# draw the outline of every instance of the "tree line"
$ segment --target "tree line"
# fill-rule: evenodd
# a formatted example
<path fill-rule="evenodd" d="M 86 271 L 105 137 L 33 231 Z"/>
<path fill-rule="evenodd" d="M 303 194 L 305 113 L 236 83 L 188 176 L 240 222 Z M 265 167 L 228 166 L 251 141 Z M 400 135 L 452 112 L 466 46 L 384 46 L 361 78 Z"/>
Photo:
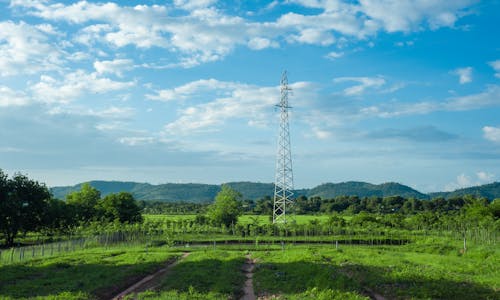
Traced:
<path fill-rule="evenodd" d="M 184 213 L 197 214 L 195 224 L 231 227 L 238 225 L 238 218 L 242 213 L 273 216 L 273 200 L 268 196 L 256 201 L 250 200 L 243 200 L 241 194 L 227 185 L 223 185 L 212 204 L 141 202 L 136 201 L 130 193 L 124 192 L 112 194 L 102 197 L 100 192 L 88 184 L 84 184 L 79 191 L 68 194 L 65 200 L 54 199 L 46 185 L 33 180 L 24 175 L 16 173 L 10 179 L 0 168 L 0 234 L 7 246 L 12 246 L 17 235 L 32 232 L 37 232 L 47 235 L 58 233 L 70 233 L 76 228 L 111 223 L 116 228 L 125 223 L 142 223 L 142 213 L 168 213 L 175 214 Z M 390 197 L 372 197 L 340 196 L 329 199 L 299 196 L 289 211 L 296 214 L 330 214 L 332 222 L 345 222 L 343 218 L 334 217 L 340 214 L 353 216 L 350 225 L 361 224 L 365 226 L 378 226 L 405 227 L 409 221 L 419 228 L 423 227 L 430 228 L 438 223 L 461 225 L 466 224 L 480 224 L 500 228 L 500 198 L 491 202 L 484 198 L 477 198 L 473 196 L 462 196 L 449 199 L 437 198 L 430 200 L 421 200 L 396 196 Z"/>
<path fill-rule="evenodd" d="M 87 184 L 83 185 L 81 190 L 68 194 L 65 201 L 54 199 L 46 185 L 31 179 L 24 175 L 17 173 L 10 178 L 0 168 L 0 232 L 3 236 L 6 246 L 12 246 L 16 237 L 20 234 L 26 234 L 30 232 L 41 232 L 47 234 L 69 231 L 73 227 L 92 222 L 110 223 L 109 222 L 129 223 L 142 222 L 141 208 L 130 193 L 123 192 L 106 196 L 102 198 L 99 191 Z"/>
<path fill-rule="evenodd" d="M 479 206 L 488 207 L 497 218 L 500 217 L 500 198 L 490 202 L 487 198 L 480 198 L 470 195 L 466 195 L 446 199 L 442 197 L 438 197 L 431 200 L 423 200 L 412 198 L 406 198 L 398 196 L 382 197 L 376 197 L 338 196 L 334 198 L 324 199 L 317 197 L 312 197 L 300 196 L 296 199 L 290 212 L 297 214 L 329 214 L 333 213 L 356 214 L 363 212 L 378 214 L 396 214 L 413 215 L 427 212 L 431 212 L 443 214 L 458 212 L 472 203 L 478 203 Z M 143 212 L 147 214 L 203 214 L 207 212 L 211 203 L 167 202 L 159 202 L 141 201 L 144 208 Z M 241 194 L 237 198 L 240 208 L 244 214 L 267 215 L 272 215 L 273 209 L 273 199 L 268 196 L 262 198 L 256 201 L 252 200 L 242 200 Z"/>
<path fill-rule="evenodd" d="M 423 200 L 412 198 L 405 198 L 400 196 L 378 197 L 365 197 L 361 198 L 356 196 L 339 196 L 329 199 L 323 199 L 319 197 L 313 197 L 299 196 L 294 202 L 292 212 L 296 214 L 321 214 L 338 213 L 357 214 L 361 212 L 384 214 L 393 214 L 398 213 L 407 215 L 411 215 L 426 212 L 446 213 L 459 211 L 466 206 L 476 202 L 483 206 L 490 206 L 498 217 L 500 214 L 500 199 L 496 199 L 491 202 L 485 198 L 480 198 L 470 195 L 466 195 L 447 199 L 441 197 L 430 200 Z M 246 201 L 247 210 L 256 214 L 272 214 L 273 204 L 273 200 L 269 197 L 265 197 L 254 202 L 250 200 Z"/>

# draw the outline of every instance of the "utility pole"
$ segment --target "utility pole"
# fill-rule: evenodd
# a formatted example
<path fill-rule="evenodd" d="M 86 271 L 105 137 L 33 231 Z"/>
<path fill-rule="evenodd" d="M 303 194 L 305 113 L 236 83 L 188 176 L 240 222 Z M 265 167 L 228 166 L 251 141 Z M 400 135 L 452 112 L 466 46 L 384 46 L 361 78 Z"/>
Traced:
<path fill-rule="evenodd" d="M 273 223 L 285 224 L 290 221 L 286 214 L 293 203 L 293 178 L 291 153 L 288 110 L 290 107 L 288 103 L 288 96 L 291 89 L 288 85 L 287 72 L 284 71 L 281 78 L 280 90 L 281 92 L 280 102 L 277 106 L 280 110 L 280 120 L 278 142 L 276 163 L 275 186 L 273 212 Z"/>

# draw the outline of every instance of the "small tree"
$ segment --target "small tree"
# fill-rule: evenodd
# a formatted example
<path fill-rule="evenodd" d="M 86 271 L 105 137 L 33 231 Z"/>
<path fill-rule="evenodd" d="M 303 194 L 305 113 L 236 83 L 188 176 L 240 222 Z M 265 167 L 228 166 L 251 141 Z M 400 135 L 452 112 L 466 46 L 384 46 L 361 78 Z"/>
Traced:
<path fill-rule="evenodd" d="M 227 227 L 231 226 L 231 224 L 236 224 L 238 218 L 241 214 L 242 211 L 241 206 L 241 194 L 233 189 L 227 185 L 222 185 L 221 191 L 217 194 L 215 198 L 215 202 L 209 207 L 208 212 L 208 216 L 214 225 L 224 225 Z"/>
<path fill-rule="evenodd" d="M 98 206 L 99 212 L 105 220 L 112 221 L 118 220 L 122 223 L 126 222 L 131 223 L 141 222 L 142 220 L 141 210 L 131 193 L 125 192 L 121 192 L 116 194 L 110 194 L 105 197 L 100 201 Z"/>

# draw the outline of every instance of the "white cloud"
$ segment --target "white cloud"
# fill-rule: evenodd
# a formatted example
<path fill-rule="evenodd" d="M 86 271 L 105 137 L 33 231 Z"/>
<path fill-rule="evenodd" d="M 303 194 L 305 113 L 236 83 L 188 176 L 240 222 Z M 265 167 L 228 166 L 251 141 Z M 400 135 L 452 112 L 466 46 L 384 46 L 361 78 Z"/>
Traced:
<path fill-rule="evenodd" d="M 493 181 L 495 177 L 495 175 L 494 174 L 483 171 L 480 171 L 476 173 L 477 176 L 479 181 L 484 183 L 488 183 Z"/>
<path fill-rule="evenodd" d="M 414 45 L 414 41 L 410 41 L 412 40 L 408 41 L 404 41 L 396 42 L 395 45 L 399 47 L 412 46 Z"/>
<path fill-rule="evenodd" d="M 468 6 L 476 2 L 473 0 L 460 0 L 450 1 L 428 0 L 401 0 L 397 1 L 389 0 L 359 0 L 360 4 L 359 9 L 375 22 L 380 24 L 387 32 L 394 32 L 401 31 L 405 32 L 421 30 L 424 24 L 428 26 L 432 29 L 436 29 L 442 27 L 452 27 L 458 19 L 464 14 L 463 10 Z"/>
<path fill-rule="evenodd" d="M 490 141 L 495 142 L 500 142 L 500 128 L 496 127 L 489 126 L 485 126 L 482 130 L 483 130 L 483 134 L 484 138 Z"/>
<path fill-rule="evenodd" d="M 24 92 L 16 91 L 13 90 L 8 87 L 0 85 L 0 107 L 22 106 L 27 105 L 30 101 L 29 97 L 25 95 L 25 93 Z"/>
<path fill-rule="evenodd" d="M 46 71 L 58 69 L 62 64 L 61 55 L 61 51 L 50 42 L 50 35 L 54 33 L 55 29 L 50 25 L 43 24 L 38 26 L 33 26 L 23 22 L 15 23 L 10 20 L 5 22 L 0 22 L 0 76 L 7 76 L 21 74 L 33 74 L 42 71 Z"/>
<path fill-rule="evenodd" d="M 447 191 L 453 191 L 459 189 L 486 184 L 490 183 L 494 181 L 495 175 L 491 173 L 484 171 L 475 172 L 475 176 L 470 176 L 464 173 L 461 174 L 456 177 L 456 181 L 448 183 L 443 190 Z"/>
<path fill-rule="evenodd" d="M 472 82 L 472 67 L 466 67 L 462 68 L 459 68 L 453 71 L 452 70 L 452 74 L 457 75 L 459 78 L 459 82 L 460 84 L 464 84 Z"/>
<path fill-rule="evenodd" d="M 340 77 L 333 80 L 335 83 L 352 82 L 360 83 L 358 84 L 344 89 L 344 94 L 348 96 L 358 96 L 363 94 L 367 89 L 374 88 L 379 88 L 386 83 L 385 79 L 381 77 Z"/>
<path fill-rule="evenodd" d="M 489 65 L 494 69 L 496 73 L 495 72 L 495 77 L 500 78 L 500 60 L 494 60 L 496 61 L 489 62 Z"/>
<path fill-rule="evenodd" d="M 248 47 L 251 49 L 256 50 L 261 50 L 263 49 L 273 47 L 271 48 L 276 48 L 280 45 L 276 42 L 274 42 L 267 38 L 255 37 L 256 38 L 252 38 L 248 43 Z"/>
<path fill-rule="evenodd" d="M 210 102 L 188 107 L 180 111 L 180 117 L 175 121 L 170 123 L 165 126 L 165 134 L 172 135 L 187 134 L 217 130 L 228 119 L 235 119 L 240 118 L 249 120 L 258 123 L 263 120 L 267 120 L 270 112 L 269 108 L 279 100 L 279 87 L 259 87 L 231 82 L 222 82 L 212 80 L 216 94 L 222 94 L 221 98 L 216 96 L 214 100 Z M 183 86 L 180 88 L 190 87 L 189 93 L 194 93 L 207 88 L 206 82 L 195 82 Z"/>
<path fill-rule="evenodd" d="M 35 100 L 46 103 L 69 103 L 86 93 L 96 93 L 100 94 L 125 89 L 134 85 L 134 82 L 128 82 L 114 81 L 105 77 L 101 77 L 96 73 L 87 73 L 82 70 L 77 70 L 77 71 L 66 74 L 61 81 L 47 75 L 42 75 L 39 82 L 35 84 L 31 87 Z"/>
<path fill-rule="evenodd" d="M 462 173 L 456 177 L 456 181 L 448 183 L 444 188 L 444 191 L 448 191 L 447 192 L 469 187 L 473 185 L 472 178 L 464 173 Z"/>
<path fill-rule="evenodd" d="M 155 95 L 150 94 L 146 95 L 147 98 L 153 100 L 167 101 L 182 100 L 193 97 L 193 96 L 203 94 L 208 91 L 217 91 L 218 95 L 229 95 L 230 91 L 238 87 L 239 83 L 219 81 L 215 79 L 200 79 L 202 80 L 193 81 L 183 85 L 176 87 L 172 89 L 166 89 L 157 91 Z"/>
<path fill-rule="evenodd" d="M 330 131 L 324 130 L 317 127 L 313 127 L 311 128 L 312 132 L 312 135 L 316 138 L 320 140 L 325 140 L 331 137 L 331 135 L 332 135 Z"/>
<path fill-rule="evenodd" d="M 331 60 L 334 60 L 339 58 L 343 56 L 344 56 L 344 52 L 337 52 L 334 51 L 330 52 L 324 57 Z"/>
<path fill-rule="evenodd" d="M 152 137 L 123 137 L 118 139 L 118 141 L 122 144 L 124 144 L 130 146 L 135 146 L 147 144 L 151 144 L 156 142 L 157 140 L 156 138 Z"/>
<path fill-rule="evenodd" d="M 133 69 L 133 61 L 129 59 L 114 59 L 116 60 L 106 61 L 95 61 L 94 63 L 94 67 L 97 73 L 99 74 L 103 74 L 107 73 L 114 74 L 118 76 L 123 76 L 123 72 L 126 71 Z"/>
<path fill-rule="evenodd" d="M 226 14 L 222 10 L 216 9 L 216 0 L 176 0 L 173 4 L 159 5 L 151 5 L 121 6 L 115 3 L 93 3 L 82 1 L 70 4 L 18 0 L 11 2 L 11 7 L 23 8 L 27 13 L 52 21 L 64 21 L 81 26 L 87 23 L 91 23 L 79 30 L 72 40 L 91 46 L 97 43 L 105 43 L 120 48 L 130 45 L 144 49 L 160 47 L 177 56 L 177 62 L 172 62 L 169 67 L 191 67 L 204 63 L 220 60 L 230 53 L 238 46 L 245 46 L 256 51 L 271 47 L 279 47 L 280 42 L 299 43 L 318 45 L 330 45 L 346 37 L 354 39 L 366 39 L 384 30 L 389 32 L 422 30 L 427 27 L 433 29 L 445 26 L 451 27 L 464 13 L 464 9 L 473 2 L 468 0 L 446 1 L 416 0 L 384 1 L 363 0 L 358 3 L 347 1 L 293 1 L 301 5 L 322 9 L 320 13 L 304 15 L 292 12 L 279 16 L 275 21 L 257 22 Z M 187 12 L 179 14 L 179 8 Z M 48 27 L 41 29 L 51 31 Z"/>
<path fill-rule="evenodd" d="M 211 6 L 217 2 L 217 0 L 174 0 L 174 4 L 177 6 L 187 10 L 191 10 L 195 9 L 206 8 Z"/>
<path fill-rule="evenodd" d="M 463 111 L 479 109 L 487 107 L 496 106 L 500 106 L 500 86 L 494 85 L 486 88 L 486 90 L 480 93 L 446 99 L 445 101 L 439 102 L 425 101 L 406 104 L 407 103 L 393 102 L 376 106 L 365 107 L 360 109 L 359 114 L 366 116 L 375 116 L 385 118 L 395 117 L 405 115 L 411 115 L 426 114 L 438 111 Z"/>
<path fill-rule="evenodd" d="M 273 104 L 274 105 L 279 102 L 279 86 L 265 87 L 226 81 L 220 81 L 213 79 L 199 80 L 168 90 L 159 91 L 157 95 L 148 97 L 166 101 L 193 99 L 199 95 L 203 95 L 204 103 L 190 106 L 179 110 L 179 116 L 175 121 L 168 123 L 165 127 L 164 133 L 168 136 L 177 135 L 185 135 L 202 132 L 220 130 L 221 126 L 228 120 L 235 119 L 240 119 L 247 120 L 248 126 L 265 127 L 271 118 Z M 308 83 L 302 82 L 297 82 L 289 85 L 293 89 L 295 95 L 302 95 L 303 91 L 309 88 Z M 295 104 L 300 105 L 300 101 Z"/>

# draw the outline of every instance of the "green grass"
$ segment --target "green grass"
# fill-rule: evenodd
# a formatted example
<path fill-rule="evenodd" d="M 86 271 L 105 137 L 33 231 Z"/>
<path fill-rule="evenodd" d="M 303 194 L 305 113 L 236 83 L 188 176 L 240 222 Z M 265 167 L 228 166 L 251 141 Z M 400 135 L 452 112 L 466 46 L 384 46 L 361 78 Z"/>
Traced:
<path fill-rule="evenodd" d="M 333 247 L 317 246 L 296 246 L 280 251 L 255 252 L 255 256 L 260 260 L 261 264 L 254 277 L 257 291 L 262 294 L 277 294 L 286 299 L 315 299 L 323 297 L 327 299 L 356 299 L 373 292 L 378 293 L 389 299 L 498 299 L 500 276 L 498 269 L 499 264 L 499 250 L 489 249 L 477 249 L 464 255 L 459 255 L 458 251 L 444 255 L 440 254 L 415 252 L 408 246 L 385 247 L 377 246 L 344 246 L 337 250 Z"/>
<path fill-rule="evenodd" d="M 288 246 L 285 250 L 265 251 L 257 251 L 252 253 L 252 256 L 257 259 L 258 264 L 254 276 L 254 286 L 257 294 L 262 295 L 275 295 L 285 299 L 366 299 L 361 293 L 362 289 L 358 283 L 347 276 L 336 271 L 336 267 L 323 260 L 317 258 L 317 250 L 310 250 L 317 248 L 312 248 L 300 246 Z"/>
<path fill-rule="evenodd" d="M 180 256 L 182 252 L 189 251 L 190 255 L 171 269 L 158 292 L 146 292 L 139 295 L 139 299 L 239 299 L 245 277 L 241 270 L 247 252 L 259 261 L 254 276 L 254 285 L 256 293 L 261 296 L 275 296 L 281 299 L 366 299 L 372 293 L 378 293 L 390 299 L 499 299 L 500 283 L 500 249 L 494 245 L 481 245 L 470 242 L 468 251 L 464 254 L 460 252 L 462 245 L 460 240 L 454 240 L 449 237 L 426 236 L 404 245 L 382 246 L 339 245 L 337 250 L 334 243 L 294 245 L 289 241 L 282 246 L 280 237 L 258 237 L 259 241 L 274 241 L 274 244 L 225 244 L 222 235 L 214 248 L 213 244 L 184 247 L 167 247 L 158 235 L 147 249 L 143 246 L 113 246 L 109 248 L 96 247 L 40 258 L 35 258 L 22 262 L 0 266 L 0 299 L 107 299 L 144 276 L 163 266 L 171 258 Z"/>
<path fill-rule="evenodd" d="M 0 267 L 0 299 L 90 299 L 107 298 L 127 286 L 135 280 L 157 269 L 161 264 L 169 259 L 179 255 L 178 251 L 163 247 L 149 248 L 146 253 L 145 247 L 119 247 L 111 249 L 97 248 L 76 251 L 47 258 L 33 260 L 23 263 L 4 266 Z"/>
<path fill-rule="evenodd" d="M 174 221 L 191 220 L 195 221 L 194 220 L 196 216 L 195 214 L 163 214 L 159 215 L 151 214 L 143 214 L 144 220 L 147 221 L 162 221 L 167 220 Z"/>
<path fill-rule="evenodd" d="M 163 283 L 159 292 L 146 292 L 139 295 L 139 299 L 239 299 L 242 295 L 242 287 L 245 280 L 245 276 L 241 270 L 243 264 L 245 260 L 243 251 L 233 250 L 215 250 L 208 248 L 198 248 L 172 269 L 171 273 Z"/>
<path fill-rule="evenodd" d="M 182 214 L 164 214 L 160 215 L 144 214 L 143 216 L 146 221 L 168 221 L 166 220 L 175 221 L 190 220 L 194 221 L 196 215 L 192 214 L 180 215 Z M 252 224 L 256 219 L 259 225 L 267 224 L 271 224 L 272 220 L 269 216 L 265 215 L 243 215 L 238 218 L 238 224 Z M 291 217 L 294 219 L 297 224 L 307 224 L 313 220 L 318 220 L 319 222 L 323 222 L 327 221 L 330 217 L 330 215 L 296 215 Z"/>

